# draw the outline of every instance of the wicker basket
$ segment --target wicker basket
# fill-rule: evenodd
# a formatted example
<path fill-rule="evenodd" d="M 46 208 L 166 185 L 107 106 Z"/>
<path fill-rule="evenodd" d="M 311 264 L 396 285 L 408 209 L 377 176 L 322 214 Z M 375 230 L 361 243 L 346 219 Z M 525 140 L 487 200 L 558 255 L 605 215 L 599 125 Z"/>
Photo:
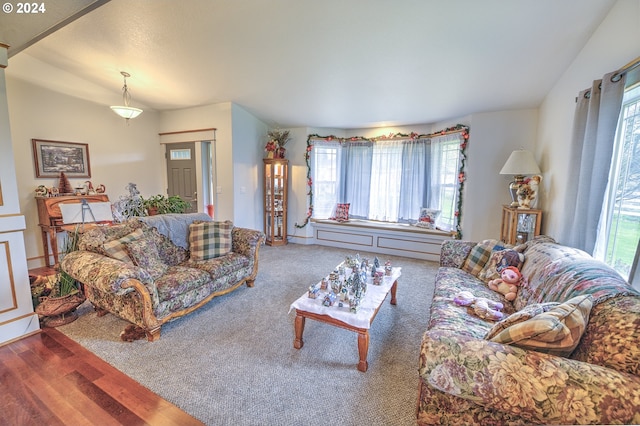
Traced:
<path fill-rule="evenodd" d="M 82 293 L 75 293 L 60 297 L 41 297 L 41 303 L 36 307 L 35 312 L 39 315 L 47 317 L 44 321 L 44 325 L 51 327 L 56 327 L 73 321 L 78 318 L 73 311 L 86 300 Z"/>

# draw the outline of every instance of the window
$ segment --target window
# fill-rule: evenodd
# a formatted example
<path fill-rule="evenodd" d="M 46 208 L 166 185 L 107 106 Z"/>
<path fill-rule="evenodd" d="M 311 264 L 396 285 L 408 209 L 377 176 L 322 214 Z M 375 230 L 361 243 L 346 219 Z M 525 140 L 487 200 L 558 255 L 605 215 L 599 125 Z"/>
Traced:
<path fill-rule="evenodd" d="M 601 216 L 597 243 L 594 255 L 614 268 L 626 279 L 631 279 L 630 274 L 640 238 L 640 85 L 625 92 L 616 137 L 608 187 Z"/>
<path fill-rule="evenodd" d="M 457 225 L 461 180 L 461 159 L 467 133 L 462 132 L 415 138 L 394 138 L 374 140 L 355 138 L 340 141 L 332 138 L 310 140 L 313 146 L 310 163 L 314 201 L 313 218 L 320 219 L 329 218 L 336 203 L 350 203 L 350 217 L 387 222 L 415 223 L 423 206 L 441 211 L 436 223 L 438 228 L 448 231 L 455 230 Z"/>

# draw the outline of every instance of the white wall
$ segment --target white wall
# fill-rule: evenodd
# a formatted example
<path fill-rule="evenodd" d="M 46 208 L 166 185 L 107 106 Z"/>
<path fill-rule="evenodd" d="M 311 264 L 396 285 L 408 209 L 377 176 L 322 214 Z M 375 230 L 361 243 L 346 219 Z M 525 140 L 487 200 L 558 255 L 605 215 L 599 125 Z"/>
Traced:
<path fill-rule="evenodd" d="M 12 77 L 7 77 L 7 92 L 20 207 L 26 217 L 25 246 L 30 268 L 44 266 L 44 261 L 34 191 L 38 185 L 57 186 L 57 178 L 36 178 L 31 143 L 31 138 L 60 141 L 87 143 L 89 147 L 90 163 L 92 175 L 90 179 L 94 185 L 105 184 L 110 200 L 116 200 L 126 193 L 125 186 L 130 182 L 136 183 L 143 196 L 147 196 L 164 192 L 164 182 L 158 177 L 162 176 L 163 158 L 158 141 L 159 113 L 147 110 L 127 126 L 125 120 L 113 113 L 108 106 L 82 100 L 42 88 Z M 72 185 L 83 182 L 87 179 L 69 179 Z"/>
<path fill-rule="evenodd" d="M 37 316 L 34 312 L 31 297 L 27 263 L 24 244 L 25 217 L 20 214 L 17 182 L 10 128 L 9 110 L 8 106 L 5 75 L 5 69 L 8 61 L 7 54 L 8 46 L 0 43 L 0 150 L 1 154 L 0 159 L 0 345 L 36 331 L 40 328 Z"/>
<path fill-rule="evenodd" d="M 268 126 L 249 113 L 238 105 L 232 104 L 233 171 L 234 189 L 233 203 L 234 207 L 234 225 L 254 229 L 263 229 L 263 208 L 262 185 L 264 177 L 263 170 L 264 147 L 267 141 Z"/>
<path fill-rule="evenodd" d="M 463 239 L 474 241 L 490 238 L 499 239 L 502 209 L 502 205 L 512 202 L 508 186 L 513 179 L 512 175 L 500 175 L 499 173 L 512 151 L 523 148 L 534 152 L 538 116 L 536 109 L 517 110 L 480 113 L 471 115 L 469 122 L 470 134 L 467 150 L 467 161 L 466 165 L 467 175 L 463 196 L 463 210 L 462 227 Z M 539 203 L 538 207 L 544 210 L 545 206 Z M 544 180 L 545 170 L 541 169 Z"/>
<path fill-rule="evenodd" d="M 593 80 L 600 79 L 606 73 L 613 71 L 640 56 L 640 0 L 619 0 L 613 7 L 582 50 L 546 97 L 539 110 L 539 123 L 536 147 L 536 156 L 544 173 L 542 204 L 545 214 L 543 218 L 543 229 L 546 234 L 553 236 L 559 234 L 560 220 L 565 210 L 571 206 L 565 206 L 564 200 L 568 183 L 572 178 L 567 169 L 570 143 L 575 105 L 575 98 L 580 91 L 590 87 Z"/>

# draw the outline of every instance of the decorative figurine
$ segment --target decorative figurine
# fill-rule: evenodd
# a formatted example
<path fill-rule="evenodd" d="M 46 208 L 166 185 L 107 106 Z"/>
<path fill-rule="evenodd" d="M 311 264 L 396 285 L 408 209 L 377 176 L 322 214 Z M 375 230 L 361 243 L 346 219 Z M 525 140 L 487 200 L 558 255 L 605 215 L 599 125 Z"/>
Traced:
<path fill-rule="evenodd" d="M 316 299 L 319 293 L 319 289 L 317 285 L 312 285 L 314 286 L 310 286 L 308 292 L 308 297 L 312 299 Z"/>
<path fill-rule="evenodd" d="M 320 286 L 321 290 L 326 290 L 328 286 L 328 283 L 326 278 L 323 278 Z"/>
<path fill-rule="evenodd" d="M 48 192 L 47 188 L 43 185 L 39 185 L 35 190 L 36 196 L 43 197 L 45 197 L 48 193 Z"/>
<path fill-rule="evenodd" d="M 391 262 L 390 261 L 386 261 L 384 271 L 385 269 L 385 275 L 387 276 L 391 276 L 392 272 Z"/>
<path fill-rule="evenodd" d="M 373 284 L 376 285 L 381 285 L 381 284 L 383 280 L 383 272 L 381 271 L 376 271 L 374 276 L 373 279 Z"/>
<path fill-rule="evenodd" d="M 328 293 L 325 297 L 323 301 L 323 305 L 326 306 L 333 306 L 336 300 L 336 296 L 335 293 Z"/>
<path fill-rule="evenodd" d="M 104 184 L 100 184 L 96 189 L 96 193 L 101 194 L 105 192 L 106 190 L 106 188 Z"/>
<path fill-rule="evenodd" d="M 381 268 L 380 267 L 380 262 L 377 256 L 375 257 L 374 258 L 374 267 L 377 269 Z"/>

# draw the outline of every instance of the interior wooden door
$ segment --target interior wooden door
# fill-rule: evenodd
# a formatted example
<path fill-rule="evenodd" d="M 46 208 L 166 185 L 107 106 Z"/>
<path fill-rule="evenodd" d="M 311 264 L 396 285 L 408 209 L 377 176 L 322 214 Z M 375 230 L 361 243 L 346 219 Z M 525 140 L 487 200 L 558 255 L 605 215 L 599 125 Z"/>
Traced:
<path fill-rule="evenodd" d="M 166 144 L 166 155 L 168 186 L 168 196 L 178 195 L 186 201 L 190 202 L 191 206 L 188 212 L 198 212 L 198 198 L 196 182 L 195 142 L 188 142 L 186 143 Z"/>

